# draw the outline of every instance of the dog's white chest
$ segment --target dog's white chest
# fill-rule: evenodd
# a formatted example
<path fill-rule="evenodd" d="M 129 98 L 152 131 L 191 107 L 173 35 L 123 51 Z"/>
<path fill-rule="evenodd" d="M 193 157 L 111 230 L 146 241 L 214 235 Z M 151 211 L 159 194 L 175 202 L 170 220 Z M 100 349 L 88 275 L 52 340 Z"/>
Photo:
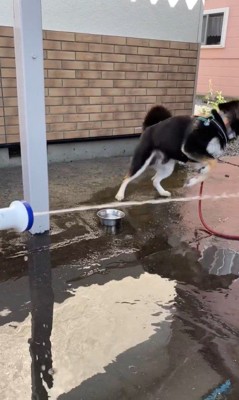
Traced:
<path fill-rule="evenodd" d="M 218 138 L 216 137 L 209 142 L 206 149 L 209 154 L 216 158 L 220 157 L 223 153 L 223 150 L 220 144 L 220 142 Z"/>

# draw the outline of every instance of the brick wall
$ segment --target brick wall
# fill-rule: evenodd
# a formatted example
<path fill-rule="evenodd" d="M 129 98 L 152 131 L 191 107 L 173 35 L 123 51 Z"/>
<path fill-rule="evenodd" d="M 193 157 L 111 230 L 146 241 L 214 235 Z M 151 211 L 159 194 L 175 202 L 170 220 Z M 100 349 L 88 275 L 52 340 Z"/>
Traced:
<path fill-rule="evenodd" d="M 137 127 L 141 126 L 146 110 L 151 106 L 157 103 L 162 103 L 170 108 L 176 114 L 191 113 L 195 81 L 195 76 L 198 48 L 197 44 L 144 39 L 49 31 L 44 31 L 45 98 L 46 104 L 47 140 L 134 134 L 140 131 Z M 8 27 L 0 27 L 0 143 L 10 143 L 19 142 L 19 134 L 16 89 L 16 76 L 14 54 L 13 31 Z"/>

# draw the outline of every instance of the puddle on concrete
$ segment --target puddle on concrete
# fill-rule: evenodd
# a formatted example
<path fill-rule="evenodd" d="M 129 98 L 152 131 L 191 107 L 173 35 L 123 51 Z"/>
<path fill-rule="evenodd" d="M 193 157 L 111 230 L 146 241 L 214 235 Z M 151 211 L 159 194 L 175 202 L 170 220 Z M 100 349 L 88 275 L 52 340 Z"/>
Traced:
<path fill-rule="evenodd" d="M 94 211 L 52 218 L 52 234 L 31 238 L 27 235 L 19 236 L 9 232 L 1 236 L 0 271 L 0 333 L 1 353 L 0 368 L 1 374 L 0 391 L 2 400 L 24 399 L 95 400 L 188 400 L 208 400 L 218 389 L 226 391 L 214 399 L 239 400 L 239 348 L 238 344 L 239 326 L 238 310 L 239 296 L 239 255 L 236 249 L 226 248 L 225 242 L 215 241 L 204 233 L 190 228 L 185 229 L 184 214 L 179 206 L 166 204 L 161 206 L 147 205 L 141 208 L 128 208 L 122 228 L 112 236 L 100 226 Z M 111 192 L 104 190 L 91 198 L 91 202 L 108 201 L 115 189 Z M 174 187 L 173 181 L 167 185 Z"/>

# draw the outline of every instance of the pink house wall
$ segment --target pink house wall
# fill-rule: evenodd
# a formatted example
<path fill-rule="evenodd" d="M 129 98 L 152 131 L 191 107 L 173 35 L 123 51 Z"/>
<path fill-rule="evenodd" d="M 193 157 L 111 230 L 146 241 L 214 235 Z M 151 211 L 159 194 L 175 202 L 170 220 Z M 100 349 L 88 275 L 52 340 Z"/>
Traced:
<path fill-rule="evenodd" d="M 212 80 L 213 89 L 222 91 L 223 95 L 239 98 L 239 0 L 205 0 L 205 10 L 229 7 L 229 15 L 226 36 L 225 48 L 201 48 L 200 57 L 198 77 L 197 90 L 197 94 L 205 94 L 208 92 L 209 80 Z"/>

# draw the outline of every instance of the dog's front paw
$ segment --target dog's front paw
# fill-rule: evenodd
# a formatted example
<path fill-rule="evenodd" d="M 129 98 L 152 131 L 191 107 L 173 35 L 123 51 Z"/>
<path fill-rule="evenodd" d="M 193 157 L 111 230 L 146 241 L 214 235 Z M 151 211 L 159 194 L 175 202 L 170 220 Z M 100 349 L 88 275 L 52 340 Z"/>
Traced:
<path fill-rule="evenodd" d="M 124 200 L 124 196 L 122 194 L 118 193 L 117 193 L 115 197 L 116 200 L 119 201 L 123 201 Z"/>
<path fill-rule="evenodd" d="M 184 187 L 189 187 L 193 186 L 199 182 L 199 179 L 195 177 L 193 178 L 192 178 L 184 184 Z"/>
<path fill-rule="evenodd" d="M 160 191 L 159 194 L 164 197 L 171 197 L 171 193 L 169 191 L 163 190 L 164 191 Z"/>

